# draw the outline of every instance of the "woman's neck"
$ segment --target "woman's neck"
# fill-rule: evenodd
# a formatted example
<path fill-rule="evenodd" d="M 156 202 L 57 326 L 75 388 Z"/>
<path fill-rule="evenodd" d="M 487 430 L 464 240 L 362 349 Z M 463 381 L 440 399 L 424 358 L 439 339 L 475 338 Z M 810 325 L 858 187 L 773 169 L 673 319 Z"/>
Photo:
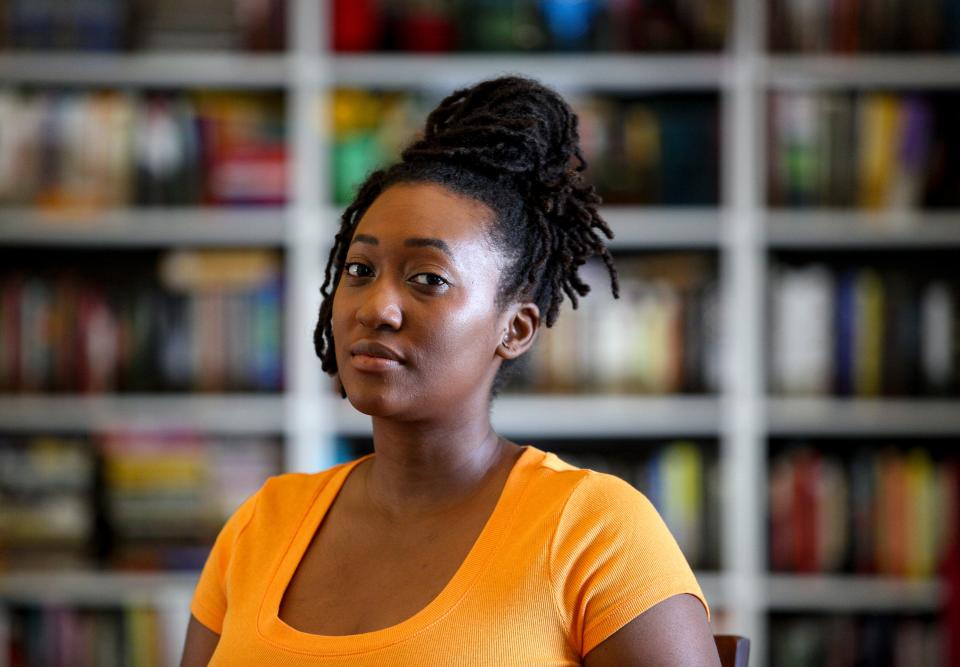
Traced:
<path fill-rule="evenodd" d="M 395 521 L 429 519 L 459 508 L 488 489 L 493 482 L 506 474 L 519 454 L 519 447 L 499 437 L 493 430 L 486 412 L 482 418 L 464 418 L 443 423 L 401 422 L 385 418 L 373 418 L 374 445 L 376 454 L 367 466 L 364 476 L 366 494 L 374 508 L 386 518 Z"/>

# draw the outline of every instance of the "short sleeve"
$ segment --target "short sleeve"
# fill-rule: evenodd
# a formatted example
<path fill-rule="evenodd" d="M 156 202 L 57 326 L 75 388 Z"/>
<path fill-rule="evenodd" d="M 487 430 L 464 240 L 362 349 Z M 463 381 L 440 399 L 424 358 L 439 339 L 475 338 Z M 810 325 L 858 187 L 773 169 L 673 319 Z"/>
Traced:
<path fill-rule="evenodd" d="M 612 475 L 590 471 L 577 483 L 563 507 L 551 547 L 550 560 L 551 578 L 560 612 L 571 631 L 571 641 L 583 656 L 634 618 L 658 603 L 678 594 L 689 593 L 701 600 L 709 619 L 710 610 L 692 571 L 676 542 L 651 502 L 640 492 L 626 482 Z"/>
<path fill-rule="evenodd" d="M 225 523 L 218 536 L 201 572 L 191 603 L 191 612 L 202 624 L 215 633 L 220 634 L 222 630 L 223 620 L 227 610 L 227 571 L 238 539 L 252 518 L 260 492 L 258 491 L 245 500 Z"/>

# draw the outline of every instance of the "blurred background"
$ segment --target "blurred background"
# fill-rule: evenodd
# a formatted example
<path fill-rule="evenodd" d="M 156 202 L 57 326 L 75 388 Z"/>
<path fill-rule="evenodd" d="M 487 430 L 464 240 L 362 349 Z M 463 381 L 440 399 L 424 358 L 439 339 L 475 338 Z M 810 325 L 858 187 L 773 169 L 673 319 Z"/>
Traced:
<path fill-rule="evenodd" d="M 935 666 L 960 664 L 960 322 L 960 0 L 58 0 L 0 1 L 0 665 L 173 665 L 179 658 L 193 584 L 222 521 L 269 476 L 286 471 L 316 471 L 371 451 L 369 424 L 333 393 L 314 356 L 311 339 L 324 266 L 340 212 L 368 171 L 397 157 L 435 103 L 458 86 L 507 72 L 536 76 L 565 94 L 579 114 L 582 143 L 612 229 L 624 297 L 613 302 L 596 267 L 584 268 L 596 291 L 543 336 L 517 381 L 495 404 L 494 422 L 502 434 L 629 480 L 653 500 L 694 566 L 714 611 L 714 630 L 750 636 L 755 666 Z"/>

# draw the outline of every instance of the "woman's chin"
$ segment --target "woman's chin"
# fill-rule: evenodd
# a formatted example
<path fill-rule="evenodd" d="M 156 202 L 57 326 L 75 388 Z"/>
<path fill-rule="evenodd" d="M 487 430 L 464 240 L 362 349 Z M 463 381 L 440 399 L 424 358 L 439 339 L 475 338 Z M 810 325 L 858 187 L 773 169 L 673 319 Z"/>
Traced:
<path fill-rule="evenodd" d="M 360 391 L 351 391 L 347 389 L 347 398 L 353 407 L 358 411 L 371 417 L 387 417 L 394 416 L 397 411 L 397 404 L 386 395 Z"/>

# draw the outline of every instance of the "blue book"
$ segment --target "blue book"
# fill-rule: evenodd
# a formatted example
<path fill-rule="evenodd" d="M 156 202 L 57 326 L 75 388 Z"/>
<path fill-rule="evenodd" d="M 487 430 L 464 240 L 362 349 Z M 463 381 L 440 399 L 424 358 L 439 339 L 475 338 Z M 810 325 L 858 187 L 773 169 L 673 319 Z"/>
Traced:
<path fill-rule="evenodd" d="M 835 325 L 836 329 L 835 346 L 835 393 L 841 396 L 852 396 L 854 383 L 854 367 L 856 335 L 855 327 L 856 315 L 855 308 L 856 270 L 848 269 L 841 272 L 837 280 L 837 297 L 835 301 Z"/>

